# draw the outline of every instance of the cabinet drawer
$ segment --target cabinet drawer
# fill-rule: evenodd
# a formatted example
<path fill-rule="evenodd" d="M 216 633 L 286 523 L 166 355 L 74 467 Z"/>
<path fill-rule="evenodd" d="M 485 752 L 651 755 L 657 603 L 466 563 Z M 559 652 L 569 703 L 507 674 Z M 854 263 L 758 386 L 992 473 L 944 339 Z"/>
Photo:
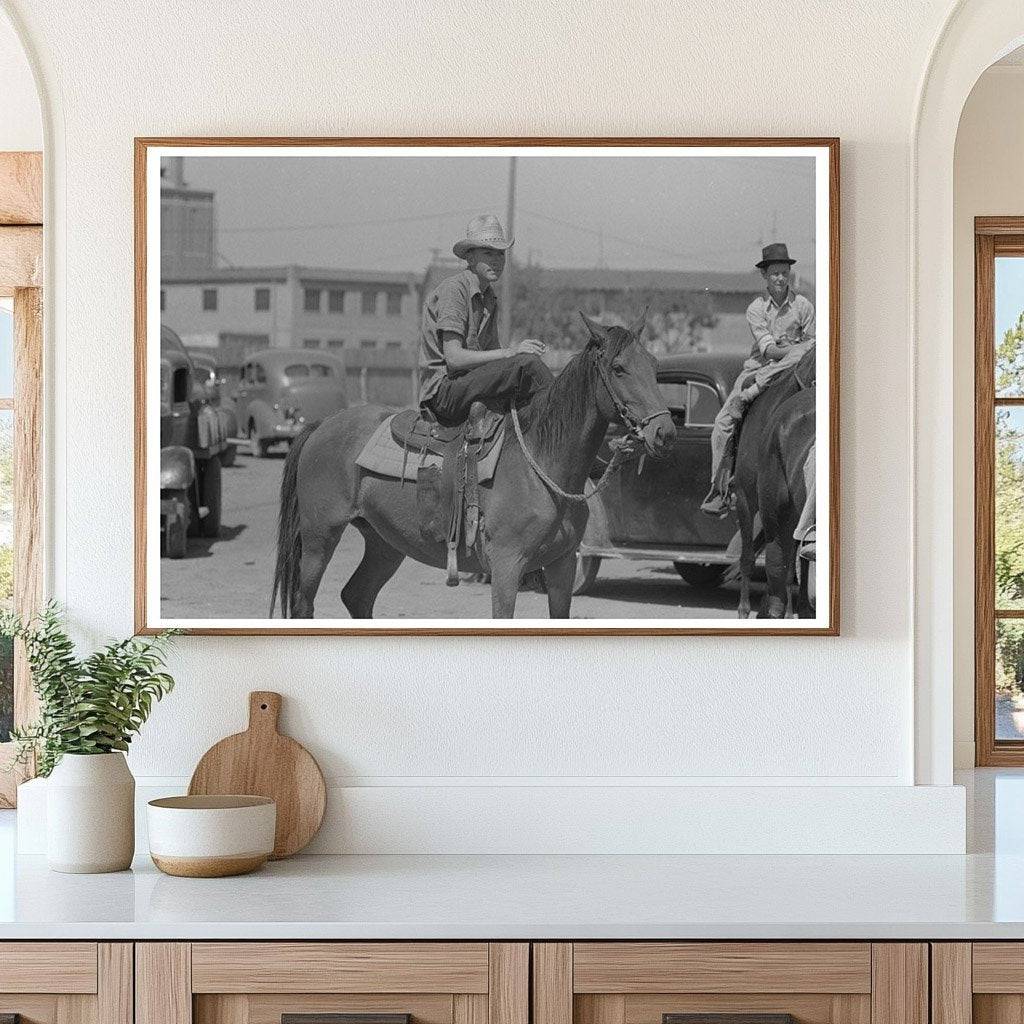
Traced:
<path fill-rule="evenodd" d="M 583 943 L 538 943 L 533 946 L 534 1024 L 665 1024 L 670 1015 L 684 1015 L 684 1024 L 914 1024 L 928 1024 L 928 951 L 925 943 L 877 944 L 858 942 L 591 942 Z M 714 1022 L 698 1019 L 713 1014 Z"/>
<path fill-rule="evenodd" d="M 97 943 L 86 942 L 0 942 L 0 993 L 54 993 L 93 994 L 97 992 L 98 965 Z"/>
<path fill-rule="evenodd" d="M 306 1017 L 312 1022 L 327 1015 L 407 1015 L 409 1024 L 529 1024 L 529 945 L 524 943 L 443 942 L 204 942 L 200 943 L 141 943 L 136 946 L 137 1024 L 281 1024 L 283 1016 Z M 374 1024 L 366 1020 L 344 1024 Z"/>

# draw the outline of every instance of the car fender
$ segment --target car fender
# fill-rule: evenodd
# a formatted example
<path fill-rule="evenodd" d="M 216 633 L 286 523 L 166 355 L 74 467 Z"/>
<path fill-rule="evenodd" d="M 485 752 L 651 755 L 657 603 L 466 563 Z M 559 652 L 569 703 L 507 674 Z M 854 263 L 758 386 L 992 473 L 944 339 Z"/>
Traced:
<path fill-rule="evenodd" d="M 261 400 L 255 400 L 249 403 L 244 427 L 247 431 L 249 420 L 255 422 L 257 435 L 261 437 L 275 436 L 272 426 L 279 418 L 268 402 Z"/>
<path fill-rule="evenodd" d="M 161 449 L 160 470 L 160 490 L 186 490 L 191 487 L 196 477 L 196 468 L 194 455 L 190 449 L 180 446 L 169 446 Z"/>

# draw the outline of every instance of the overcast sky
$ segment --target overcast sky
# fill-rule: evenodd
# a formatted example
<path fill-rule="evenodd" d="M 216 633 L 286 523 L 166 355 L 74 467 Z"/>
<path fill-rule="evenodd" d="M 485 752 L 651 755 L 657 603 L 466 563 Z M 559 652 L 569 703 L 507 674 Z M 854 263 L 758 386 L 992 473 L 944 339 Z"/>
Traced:
<path fill-rule="evenodd" d="M 550 266 L 640 268 L 691 270 L 748 270 L 759 257 L 759 246 L 771 240 L 786 241 L 803 277 L 813 279 L 814 215 L 814 162 L 812 157 L 568 157 L 524 156 L 519 158 L 515 231 L 517 256 Z M 448 255 L 472 215 L 494 211 L 504 222 L 509 168 L 508 157 L 345 157 L 185 157 L 184 174 L 189 185 L 216 191 L 220 254 L 225 265 L 300 263 L 325 266 L 422 272 L 434 248 Z"/>

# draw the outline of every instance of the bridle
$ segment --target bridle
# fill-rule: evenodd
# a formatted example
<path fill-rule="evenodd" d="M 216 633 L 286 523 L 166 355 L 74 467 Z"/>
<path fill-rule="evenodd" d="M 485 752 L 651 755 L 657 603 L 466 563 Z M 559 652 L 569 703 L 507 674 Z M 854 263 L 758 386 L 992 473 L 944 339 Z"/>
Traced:
<path fill-rule="evenodd" d="M 662 415 L 670 415 L 667 407 L 642 418 L 635 417 L 613 389 L 606 366 L 599 355 L 596 361 L 600 377 L 621 421 L 627 428 L 626 434 L 609 442 L 612 452 L 612 456 L 600 478 L 589 493 L 569 493 L 560 488 L 541 467 L 527 447 L 514 401 L 511 407 L 511 417 L 519 445 L 528 463 L 544 484 L 557 496 L 568 501 L 585 502 L 594 497 L 610 480 L 613 474 L 626 462 L 638 457 L 644 459 L 644 454 L 636 455 L 634 448 L 636 440 L 644 444 L 643 429 L 648 423 Z"/>

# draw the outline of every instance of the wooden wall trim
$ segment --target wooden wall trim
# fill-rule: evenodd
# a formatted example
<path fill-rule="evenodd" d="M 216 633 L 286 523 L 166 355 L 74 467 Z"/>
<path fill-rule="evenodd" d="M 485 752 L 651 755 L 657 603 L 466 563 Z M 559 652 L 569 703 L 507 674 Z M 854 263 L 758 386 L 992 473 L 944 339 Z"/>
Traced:
<path fill-rule="evenodd" d="M 929 1024 L 929 971 L 928 948 L 925 943 L 874 943 L 872 947 L 872 993 L 871 1024 Z"/>
<path fill-rule="evenodd" d="M 192 1011 L 191 947 L 189 943 L 140 942 L 135 945 L 135 1024 L 192 1024 Z"/>
<path fill-rule="evenodd" d="M 0 225 L 41 225 L 43 221 L 43 169 L 42 152 L 10 151 L 0 153 Z"/>
<path fill-rule="evenodd" d="M 972 1005 L 972 947 L 970 943 L 932 943 L 931 948 L 931 983 L 930 987 L 931 1009 L 931 1024 L 971 1024 L 973 1014 Z"/>

